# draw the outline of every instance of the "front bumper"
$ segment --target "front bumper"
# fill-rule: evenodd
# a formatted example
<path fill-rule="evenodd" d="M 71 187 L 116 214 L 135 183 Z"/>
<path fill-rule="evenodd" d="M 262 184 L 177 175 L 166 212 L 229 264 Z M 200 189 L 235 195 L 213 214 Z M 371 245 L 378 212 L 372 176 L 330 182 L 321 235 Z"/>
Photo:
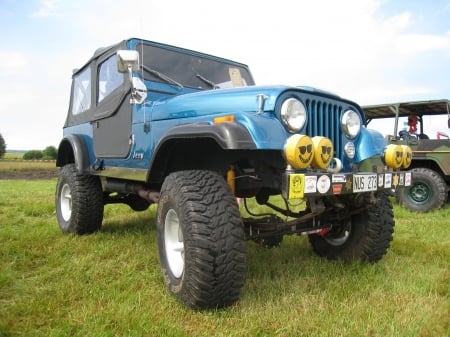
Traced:
<path fill-rule="evenodd" d="M 410 171 L 390 172 L 377 173 L 373 172 L 343 173 L 331 173 L 313 172 L 297 173 L 293 171 L 288 171 L 283 175 L 282 184 L 282 194 L 285 199 L 301 199 L 307 197 L 352 194 L 366 192 L 397 189 L 398 188 L 411 186 L 412 180 L 412 174 Z"/>

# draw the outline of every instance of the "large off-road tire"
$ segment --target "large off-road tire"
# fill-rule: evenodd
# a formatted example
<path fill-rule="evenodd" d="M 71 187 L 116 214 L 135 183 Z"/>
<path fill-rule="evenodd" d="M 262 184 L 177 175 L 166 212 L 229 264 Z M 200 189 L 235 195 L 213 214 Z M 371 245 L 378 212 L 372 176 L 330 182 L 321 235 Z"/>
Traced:
<path fill-rule="evenodd" d="M 57 219 L 60 228 L 64 233 L 85 234 L 96 232 L 100 229 L 102 224 L 104 207 L 102 187 L 98 177 L 86 175 L 78 174 L 74 164 L 67 164 L 60 171 L 56 189 L 55 199 Z"/>
<path fill-rule="evenodd" d="M 326 235 L 313 234 L 308 236 L 313 249 L 318 255 L 330 259 L 347 261 L 349 262 L 357 260 L 371 262 L 377 262 L 385 255 L 393 238 L 394 226 L 394 218 L 391 203 L 386 193 L 378 193 L 375 198 L 375 205 L 371 200 L 370 193 L 363 194 L 356 207 L 367 206 L 365 210 L 357 214 L 351 215 L 347 218 L 341 221 L 332 224 L 332 228 Z"/>
<path fill-rule="evenodd" d="M 184 304 L 194 309 L 220 308 L 230 305 L 237 301 L 244 283 L 245 264 L 246 260 L 243 224 L 236 200 L 224 178 L 210 171 L 194 170 L 171 173 L 165 180 L 161 190 L 157 214 L 157 233 L 158 247 L 161 267 L 165 283 L 170 293 L 174 294 Z"/>
<path fill-rule="evenodd" d="M 412 186 L 399 190 L 399 201 L 409 210 L 417 212 L 427 212 L 433 209 L 440 208 L 445 204 L 448 196 L 448 187 L 441 175 L 433 170 L 425 168 L 416 168 L 411 170 L 412 172 Z"/>

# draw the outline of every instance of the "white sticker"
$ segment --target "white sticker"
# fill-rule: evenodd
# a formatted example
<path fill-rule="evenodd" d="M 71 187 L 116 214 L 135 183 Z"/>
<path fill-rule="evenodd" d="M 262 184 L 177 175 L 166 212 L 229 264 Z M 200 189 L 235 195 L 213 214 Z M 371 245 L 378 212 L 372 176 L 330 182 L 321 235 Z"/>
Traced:
<path fill-rule="evenodd" d="M 240 71 L 238 68 L 229 68 L 229 73 L 230 77 L 233 87 L 241 87 L 244 85 Z"/>
<path fill-rule="evenodd" d="M 345 183 L 346 181 L 346 176 L 343 174 L 333 174 L 332 177 L 332 182 L 335 183 Z"/>
<path fill-rule="evenodd" d="M 412 176 L 411 172 L 407 172 L 406 174 L 405 172 L 405 186 L 411 186 L 411 176 Z"/>
<path fill-rule="evenodd" d="M 305 179 L 305 188 L 304 192 L 307 193 L 314 193 L 316 192 L 317 180 L 317 176 L 306 176 Z"/>
<path fill-rule="evenodd" d="M 392 174 L 390 173 L 386 173 L 385 176 L 385 180 L 384 187 L 387 188 L 391 188 L 392 182 Z"/>
<path fill-rule="evenodd" d="M 382 174 L 378 174 L 378 185 L 379 187 L 383 187 L 384 183 L 384 175 Z"/>
<path fill-rule="evenodd" d="M 317 184 L 317 190 L 322 194 L 327 193 L 330 188 L 331 182 L 329 177 L 325 175 L 323 175 L 318 179 Z"/>

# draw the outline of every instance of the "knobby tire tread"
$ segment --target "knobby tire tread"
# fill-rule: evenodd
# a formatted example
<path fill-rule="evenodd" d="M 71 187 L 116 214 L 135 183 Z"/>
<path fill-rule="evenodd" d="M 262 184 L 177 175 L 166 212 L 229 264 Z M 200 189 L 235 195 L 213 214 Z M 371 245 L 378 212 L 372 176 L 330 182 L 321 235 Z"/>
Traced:
<path fill-rule="evenodd" d="M 104 207 L 103 195 L 99 178 L 95 176 L 79 174 L 78 173 L 74 164 L 68 164 L 63 167 L 60 172 L 60 176 L 57 189 L 57 194 L 60 194 L 60 185 L 67 182 L 71 186 L 72 204 L 72 212 L 71 217 L 67 224 L 62 228 L 64 232 L 78 234 L 80 235 L 93 233 L 100 230 L 102 224 Z M 65 221 L 61 219 L 60 221 Z"/>
<path fill-rule="evenodd" d="M 318 255 L 333 260 L 341 260 L 349 262 L 358 260 L 369 262 L 378 262 L 387 252 L 393 239 L 394 227 L 395 225 L 392 205 L 386 193 L 382 192 L 376 196 L 376 204 L 370 204 L 370 194 L 365 194 L 365 204 L 369 206 L 367 209 L 360 213 L 352 216 L 351 221 L 351 232 L 349 237 L 342 245 L 334 246 L 327 242 L 324 237 L 316 234 L 310 235 L 309 239 L 313 249 Z"/>
<path fill-rule="evenodd" d="M 166 195 L 176 196 L 178 205 L 182 205 L 180 219 L 184 224 L 185 264 L 185 269 L 180 291 L 176 294 L 187 306 L 198 309 L 218 308 L 228 306 L 237 301 L 244 283 L 244 279 L 246 252 L 242 221 L 236 201 L 224 179 L 217 174 L 209 171 L 195 170 L 176 172 L 167 178 L 162 189 L 162 198 Z M 168 187 L 168 195 L 163 191 Z"/>

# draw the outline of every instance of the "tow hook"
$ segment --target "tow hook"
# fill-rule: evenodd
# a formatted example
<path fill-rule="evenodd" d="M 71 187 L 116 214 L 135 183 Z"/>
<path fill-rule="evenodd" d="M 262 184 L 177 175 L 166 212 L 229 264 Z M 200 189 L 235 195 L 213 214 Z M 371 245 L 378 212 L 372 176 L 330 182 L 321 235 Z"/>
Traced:
<path fill-rule="evenodd" d="M 326 228 L 322 228 L 317 234 L 321 236 L 324 236 L 330 232 L 331 228 L 332 227 L 324 227 Z"/>
<path fill-rule="evenodd" d="M 324 227 L 326 228 L 322 228 L 310 230 L 303 232 L 300 234 L 305 235 L 316 234 L 322 236 L 326 235 L 330 230 L 332 228 L 328 227 Z"/>

